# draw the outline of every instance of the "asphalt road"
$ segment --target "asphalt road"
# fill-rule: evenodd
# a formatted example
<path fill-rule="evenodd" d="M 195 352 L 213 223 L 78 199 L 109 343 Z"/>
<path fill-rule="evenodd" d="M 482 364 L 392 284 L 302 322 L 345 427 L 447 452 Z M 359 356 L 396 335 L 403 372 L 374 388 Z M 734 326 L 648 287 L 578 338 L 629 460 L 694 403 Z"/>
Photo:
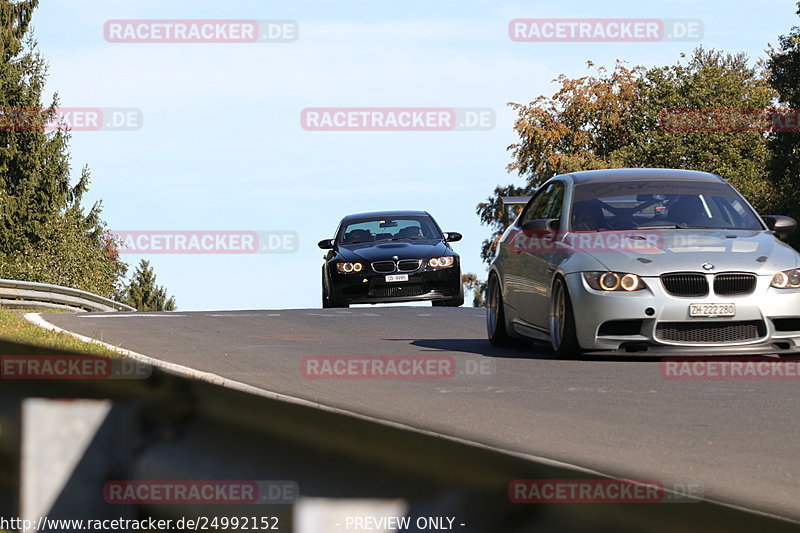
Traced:
<path fill-rule="evenodd" d="M 485 340 L 484 311 L 470 308 L 375 307 L 338 310 L 296 310 L 139 314 L 49 314 L 44 317 L 57 326 L 166 361 L 176 363 L 269 390 L 419 428 L 631 478 L 702 484 L 705 497 L 800 520 L 800 414 L 798 410 L 798 380 L 664 380 L 660 360 L 554 360 L 544 351 L 526 347 L 495 349 Z M 456 375 L 430 379 L 321 379 L 307 377 L 308 356 L 355 356 L 434 356 L 455 361 Z"/>

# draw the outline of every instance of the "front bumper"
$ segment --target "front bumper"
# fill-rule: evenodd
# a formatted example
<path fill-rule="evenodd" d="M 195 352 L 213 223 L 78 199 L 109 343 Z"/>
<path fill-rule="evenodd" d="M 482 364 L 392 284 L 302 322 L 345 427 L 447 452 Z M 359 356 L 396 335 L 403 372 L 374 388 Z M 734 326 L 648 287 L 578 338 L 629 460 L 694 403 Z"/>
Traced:
<path fill-rule="evenodd" d="M 677 297 L 669 294 L 663 289 L 659 278 L 643 278 L 648 287 L 643 290 L 629 293 L 595 291 L 587 285 L 581 272 L 567 275 L 567 282 L 576 316 L 576 332 L 579 344 L 586 352 L 611 355 L 627 354 L 690 355 L 736 355 L 785 354 L 800 352 L 800 291 L 770 288 L 771 276 L 758 276 L 755 291 L 747 296 L 717 296 L 711 290 L 707 296 L 699 298 Z M 689 316 L 689 305 L 694 303 L 732 303 L 736 305 L 735 317 L 693 318 Z M 671 338 L 665 338 L 665 332 L 670 332 Z M 684 335 L 692 339 L 674 338 Z"/>
<path fill-rule="evenodd" d="M 364 304 L 446 300 L 458 297 L 461 291 L 461 271 L 457 261 L 452 267 L 439 269 L 432 269 L 426 266 L 417 271 L 407 273 L 409 281 L 397 282 L 386 282 L 386 275 L 373 272 L 362 272 L 355 274 L 330 273 L 332 295 L 337 300 L 347 304 Z"/>

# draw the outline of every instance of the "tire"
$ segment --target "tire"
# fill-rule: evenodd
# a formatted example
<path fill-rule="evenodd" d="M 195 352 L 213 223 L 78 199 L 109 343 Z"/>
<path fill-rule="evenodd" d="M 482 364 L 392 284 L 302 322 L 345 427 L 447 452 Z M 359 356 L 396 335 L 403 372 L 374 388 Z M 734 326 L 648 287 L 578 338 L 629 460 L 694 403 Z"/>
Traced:
<path fill-rule="evenodd" d="M 328 292 L 327 284 L 325 280 L 324 272 L 324 268 L 323 266 L 322 281 L 322 308 L 346 308 L 350 306 L 337 300 L 329 297 Z"/>
<path fill-rule="evenodd" d="M 487 291 L 487 334 L 491 345 L 496 347 L 507 346 L 511 343 L 511 339 L 508 334 L 506 327 L 504 306 L 501 292 L 498 280 L 496 275 L 492 274 L 489 279 L 489 283 Z"/>
<path fill-rule="evenodd" d="M 578 356 L 581 352 L 577 339 L 575 325 L 574 313 L 565 280 L 561 277 L 556 277 L 551 294 L 550 327 L 551 344 L 554 354 L 558 357 Z"/>

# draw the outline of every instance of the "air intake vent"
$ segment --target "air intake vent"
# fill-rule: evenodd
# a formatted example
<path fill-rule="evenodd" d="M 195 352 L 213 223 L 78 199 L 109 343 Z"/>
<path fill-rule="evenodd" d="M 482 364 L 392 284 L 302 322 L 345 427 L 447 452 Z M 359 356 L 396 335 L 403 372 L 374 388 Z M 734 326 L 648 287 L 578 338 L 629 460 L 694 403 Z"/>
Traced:
<path fill-rule="evenodd" d="M 369 297 L 380 298 L 407 297 L 424 295 L 426 292 L 424 285 L 420 284 L 408 284 L 410 285 L 387 286 L 381 286 L 370 289 L 368 293 Z"/>
<path fill-rule="evenodd" d="M 657 324 L 655 333 L 657 338 L 664 341 L 680 342 L 701 344 L 705 343 L 712 344 L 722 344 L 756 340 L 765 336 L 766 328 L 763 321 L 740 321 L 738 322 L 664 322 Z"/>

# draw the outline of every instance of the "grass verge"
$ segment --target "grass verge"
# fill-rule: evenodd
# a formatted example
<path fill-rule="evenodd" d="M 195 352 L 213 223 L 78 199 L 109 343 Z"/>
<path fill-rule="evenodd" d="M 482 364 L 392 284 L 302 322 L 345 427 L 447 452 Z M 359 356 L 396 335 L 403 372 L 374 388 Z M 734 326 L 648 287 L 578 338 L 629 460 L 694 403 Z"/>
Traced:
<path fill-rule="evenodd" d="M 0 341 L 5 341 L 30 345 L 50 349 L 66 351 L 83 354 L 113 357 L 121 357 L 119 354 L 102 346 L 83 342 L 65 333 L 51 331 L 39 327 L 24 319 L 20 312 L 0 308 Z"/>

